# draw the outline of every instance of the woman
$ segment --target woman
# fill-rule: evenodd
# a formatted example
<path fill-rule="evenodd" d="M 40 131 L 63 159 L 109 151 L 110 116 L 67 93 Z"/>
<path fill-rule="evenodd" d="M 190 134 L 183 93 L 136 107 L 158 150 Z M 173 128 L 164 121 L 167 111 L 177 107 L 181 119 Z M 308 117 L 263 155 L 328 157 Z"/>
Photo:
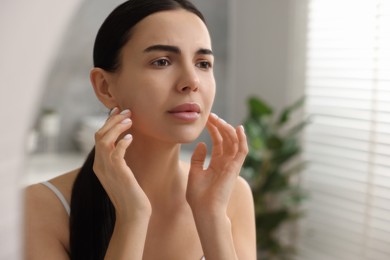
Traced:
<path fill-rule="evenodd" d="M 43 185 L 39 184 L 28 187 L 26 194 L 26 259 L 181 259 L 199 259 L 216 260 L 241 259 L 248 260 L 256 258 L 254 212 L 250 187 L 238 175 L 248 150 L 243 126 L 234 128 L 215 115 L 210 113 L 215 93 L 215 84 L 213 72 L 213 57 L 210 37 L 202 15 L 191 3 L 184 0 L 130 0 L 117 7 L 105 20 L 98 33 L 94 48 L 94 65 L 90 77 L 96 96 L 111 112 L 106 122 L 95 136 L 96 144 L 82 167 L 53 179 Z M 179 160 L 180 144 L 194 141 L 206 125 L 213 143 L 209 167 L 205 168 L 206 146 L 202 143 L 198 144 L 193 153 L 190 165 Z M 70 217 L 65 209 L 70 203 Z"/>

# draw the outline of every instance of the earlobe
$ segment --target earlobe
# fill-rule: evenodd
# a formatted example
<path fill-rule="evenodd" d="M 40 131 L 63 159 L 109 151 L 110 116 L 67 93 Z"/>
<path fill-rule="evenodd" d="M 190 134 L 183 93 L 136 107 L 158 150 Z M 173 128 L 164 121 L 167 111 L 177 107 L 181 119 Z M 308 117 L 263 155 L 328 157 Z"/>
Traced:
<path fill-rule="evenodd" d="M 111 92 L 111 82 L 109 73 L 104 70 L 100 68 L 93 68 L 90 73 L 90 80 L 92 85 L 94 89 L 95 94 L 100 101 L 108 108 L 110 109 L 116 106 L 118 106 L 117 105 L 116 101 Z"/>

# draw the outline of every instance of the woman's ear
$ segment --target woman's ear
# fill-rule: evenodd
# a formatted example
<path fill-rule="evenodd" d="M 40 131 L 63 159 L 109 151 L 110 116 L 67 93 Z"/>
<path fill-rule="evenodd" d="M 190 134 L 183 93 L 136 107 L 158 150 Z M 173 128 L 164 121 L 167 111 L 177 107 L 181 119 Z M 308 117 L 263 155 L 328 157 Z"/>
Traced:
<path fill-rule="evenodd" d="M 93 86 L 95 94 L 100 101 L 108 108 L 110 109 L 117 106 L 117 102 L 112 94 L 112 86 L 111 82 L 112 80 L 112 76 L 106 71 L 100 68 L 93 68 L 90 73 L 90 80 Z"/>

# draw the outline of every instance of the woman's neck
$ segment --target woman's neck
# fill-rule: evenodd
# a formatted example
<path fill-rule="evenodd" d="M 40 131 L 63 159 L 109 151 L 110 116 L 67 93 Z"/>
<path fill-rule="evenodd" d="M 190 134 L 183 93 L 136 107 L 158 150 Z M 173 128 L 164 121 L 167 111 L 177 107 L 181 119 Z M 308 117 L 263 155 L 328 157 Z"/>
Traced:
<path fill-rule="evenodd" d="M 180 144 L 173 144 L 153 141 L 149 141 L 148 138 L 140 138 L 138 137 L 133 140 L 126 153 L 125 159 L 135 176 L 138 182 L 148 197 L 152 205 L 156 207 L 165 207 L 169 204 L 182 203 L 185 198 L 185 192 L 187 176 L 186 172 L 186 168 L 180 161 Z"/>

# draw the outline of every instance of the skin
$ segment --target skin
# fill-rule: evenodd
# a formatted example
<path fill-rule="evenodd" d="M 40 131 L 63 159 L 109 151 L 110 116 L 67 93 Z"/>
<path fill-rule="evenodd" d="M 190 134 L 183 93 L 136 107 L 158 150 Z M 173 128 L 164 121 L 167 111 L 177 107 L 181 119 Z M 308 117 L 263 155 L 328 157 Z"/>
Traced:
<path fill-rule="evenodd" d="M 252 194 L 248 184 L 238 175 L 248 150 L 243 127 L 233 127 L 210 112 L 215 94 L 215 82 L 212 68 L 214 60 L 211 52 L 211 42 L 207 28 L 197 16 L 184 10 L 177 10 L 156 13 L 147 17 L 135 26 L 132 36 L 121 52 L 121 68 L 112 74 L 96 67 L 91 72 L 91 81 L 98 99 L 108 108 L 116 108 L 103 126 L 96 134 L 96 150 L 94 170 L 114 205 L 118 217 L 105 259 L 200 259 L 203 254 L 207 260 L 256 259 L 255 226 Z M 40 183 L 26 189 L 25 249 L 26 259 L 69 259 L 69 230 L 68 217 L 62 205 L 54 194 Z M 190 165 L 179 160 L 180 144 L 194 141 L 206 125 L 213 143 L 209 167 L 205 168 L 206 146 L 202 142 L 194 149 Z M 177 119 L 168 112 L 176 106 L 188 102 L 198 103 L 201 111 L 197 120 L 189 122 Z M 69 203 L 73 182 L 79 170 L 71 172 L 50 180 L 64 195 Z M 170 46 L 168 50 L 161 50 L 161 45 Z"/>

